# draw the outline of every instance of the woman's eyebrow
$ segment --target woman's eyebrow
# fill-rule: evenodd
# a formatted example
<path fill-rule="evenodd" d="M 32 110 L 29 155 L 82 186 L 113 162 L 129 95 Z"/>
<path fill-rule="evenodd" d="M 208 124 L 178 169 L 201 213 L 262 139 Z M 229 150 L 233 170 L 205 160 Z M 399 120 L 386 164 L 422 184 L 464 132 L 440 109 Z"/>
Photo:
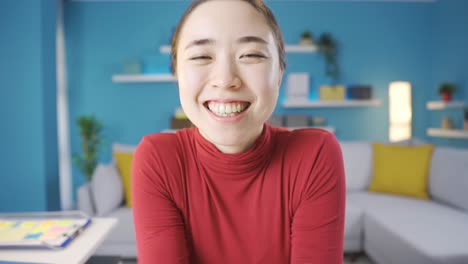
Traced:
<path fill-rule="evenodd" d="M 241 44 L 246 43 L 251 43 L 251 42 L 263 44 L 268 45 L 268 42 L 262 38 L 261 37 L 253 36 L 247 36 L 240 38 L 237 42 Z"/>
<path fill-rule="evenodd" d="M 185 47 L 185 51 L 186 50 L 194 46 L 211 45 L 213 45 L 215 42 L 215 40 L 211 39 L 198 39 L 193 41 L 192 41 Z"/>
<path fill-rule="evenodd" d="M 239 38 L 237 42 L 240 44 L 249 43 L 253 43 L 251 42 L 258 43 L 268 45 L 267 41 L 260 37 L 254 36 L 246 36 Z M 199 39 L 191 41 L 185 48 L 186 50 L 192 47 L 197 46 L 208 45 L 212 45 L 216 43 L 216 41 L 212 39 Z"/>

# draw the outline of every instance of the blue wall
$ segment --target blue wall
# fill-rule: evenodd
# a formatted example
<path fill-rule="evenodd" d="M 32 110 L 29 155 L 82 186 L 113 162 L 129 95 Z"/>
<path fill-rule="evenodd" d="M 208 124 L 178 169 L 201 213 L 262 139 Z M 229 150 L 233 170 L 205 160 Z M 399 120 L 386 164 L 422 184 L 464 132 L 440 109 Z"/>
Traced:
<path fill-rule="evenodd" d="M 0 24 L 2 25 L 0 33 L 0 79 L 2 80 L 0 102 L 0 113 L 2 121 L 2 127 L 0 131 L 0 162 L 2 170 L 0 184 L 0 211 L 24 211 L 59 210 L 59 200 L 57 159 L 55 93 L 55 1 L 6 0 L 0 2 Z"/>
<path fill-rule="evenodd" d="M 435 140 L 426 136 L 426 130 L 438 113 L 431 113 L 426 110 L 426 100 L 436 99 L 435 87 L 442 71 L 436 67 L 448 57 L 459 58 L 454 53 L 468 55 L 462 43 L 445 43 L 445 38 L 454 35 L 467 39 L 468 34 L 463 30 L 468 14 L 464 0 L 446 0 L 435 3 L 337 2 L 274 1 L 269 3 L 282 29 L 287 43 L 296 43 L 302 31 L 311 30 L 316 37 L 323 32 L 331 32 L 339 42 L 343 84 L 371 84 L 374 88 L 374 97 L 382 100 L 382 106 L 367 108 L 321 109 L 285 109 L 278 104 L 274 114 L 304 114 L 327 117 L 329 125 L 336 127 L 338 138 L 342 140 L 388 140 L 388 84 L 397 80 L 411 81 L 413 89 L 413 136 L 441 144 L 461 146 L 453 140 Z M 179 103 L 176 83 L 126 84 L 111 83 L 111 75 L 120 73 L 125 62 L 138 59 L 157 72 L 168 72 L 169 56 L 159 53 L 159 46 L 168 44 L 172 31 L 188 1 L 169 2 L 103 3 L 68 2 L 66 6 L 66 26 L 71 119 L 75 120 L 80 115 L 93 113 L 104 123 L 106 144 L 100 157 L 104 163 L 110 159 L 110 143 L 115 142 L 137 144 L 143 135 L 167 129 L 169 125 L 169 120 Z M 324 76 L 324 59 L 318 54 L 301 55 L 287 54 L 288 67 L 283 84 L 280 101 L 284 101 L 284 87 L 287 81 L 287 74 L 291 72 L 308 72 L 311 77 L 311 98 L 316 97 L 319 85 L 331 82 Z M 76 125 L 71 125 L 72 150 L 79 151 L 79 140 Z M 83 183 L 83 178 L 74 170 L 75 186 Z M 454 72 L 442 66 L 449 76 L 441 76 L 450 79 L 455 79 Z M 453 68 L 459 72 L 467 67 L 452 63 Z M 438 42 L 452 45 L 441 51 Z M 463 80 L 458 78 L 462 89 L 468 89 Z M 452 16 L 449 23 L 445 16 Z M 439 39 L 441 33 L 444 37 Z"/>
<path fill-rule="evenodd" d="M 428 75 L 431 79 L 430 91 L 427 95 L 427 100 L 436 100 L 439 98 L 437 92 L 437 87 L 441 82 L 448 81 L 454 82 L 457 85 L 458 89 L 454 96 L 454 100 L 464 101 L 468 106 L 468 35 L 467 27 L 468 23 L 468 1 L 462 0 L 445 0 L 437 2 L 432 10 L 432 35 L 430 43 L 431 47 L 431 51 L 430 56 L 432 57 L 430 73 Z M 454 122 L 457 128 L 462 128 L 463 118 L 463 111 L 459 109 L 452 109 L 444 111 L 427 111 L 428 121 L 428 126 L 435 127 L 440 127 L 440 123 L 443 116 L 449 116 Z M 436 144 L 468 148 L 468 140 L 464 139 L 451 139 L 435 138 L 430 141 Z"/>
<path fill-rule="evenodd" d="M 337 138 L 344 140 L 386 140 L 388 133 L 388 84 L 395 80 L 407 80 L 413 84 L 414 136 L 444 145 L 468 147 L 467 141 L 431 139 L 424 135 L 428 126 L 439 126 L 441 116 L 446 114 L 460 120 L 462 114 L 456 111 L 440 112 L 426 111 L 425 101 L 438 99 L 435 87 L 443 80 L 455 81 L 461 89 L 456 97 L 468 103 L 468 49 L 468 34 L 464 28 L 468 23 L 468 8 L 465 0 L 442 0 L 434 3 L 402 3 L 270 1 L 270 5 L 276 15 L 288 43 L 295 43 L 303 30 L 310 29 L 316 36 L 325 31 L 331 32 L 339 42 L 343 84 L 369 84 L 373 86 L 375 97 L 382 100 L 382 106 L 376 108 L 292 110 L 278 106 L 275 112 L 279 114 L 300 113 L 326 117 L 330 125 L 337 127 Z M 104 163 L 110 160 L 110 143 L 115 142 L 137 144 L 143 135 L 166 129 L 175 108 L 179 105 L 176 83 L 124 84 L 112 83 L 111 76 L 122 71 L 123 62 L 140 59 L 154 71 L 168 71 L 169 56 L 159 53 L 159 46 L 169 43 L 171 32 L 189 1 L 159 2 L 76 2 L 66 1 L 65 13 L 72 152 L 79 152 L 79 137 L 75 120 L 82 114 L 94 114 L 103 122 L 105 143 L 101 158 Z M 0 130 L 2 175 L 0 183 L 0 211 L 51 210 L 59 207 L 58 185 L 55 92 L 55 0 L 1 0 L 0 5 L 0 22 L 3 26 L 0 31 L 0 76 L 2 80 L 0 112 L 4 121 Z M 324 77 L 324 60 L 317 54 L 302 55 L 287 54 L 288 72 L 307 71 L 312 77 L 311 97 L 315 96 L 319 85 L 331 81 Z M 85 180 L 75 168 L 73 172 L 75 187 Z M 285 100 L 283 88 L 280 100 Z"/>

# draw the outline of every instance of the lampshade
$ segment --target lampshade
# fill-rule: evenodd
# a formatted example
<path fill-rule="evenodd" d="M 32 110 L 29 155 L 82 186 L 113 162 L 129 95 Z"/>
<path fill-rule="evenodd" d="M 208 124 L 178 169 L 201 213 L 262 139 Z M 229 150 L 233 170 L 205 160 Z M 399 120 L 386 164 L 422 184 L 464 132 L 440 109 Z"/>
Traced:
<path fill-rule="evenodd" d="M 408 82 L 401 81 L 391 82 L 389 88 L 389 113 L 390 117 L 389 136 L 390 141 L 397 141 L 401 140 L 410 139 L 412 133 L 411 129 L 412 115 L 411 92 L 411 84 Z"/>

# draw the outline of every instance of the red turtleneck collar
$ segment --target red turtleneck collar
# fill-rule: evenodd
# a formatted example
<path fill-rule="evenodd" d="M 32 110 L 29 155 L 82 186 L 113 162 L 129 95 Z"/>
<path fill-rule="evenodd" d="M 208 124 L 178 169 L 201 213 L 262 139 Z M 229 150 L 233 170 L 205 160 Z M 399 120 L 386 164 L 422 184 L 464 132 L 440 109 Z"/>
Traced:
<path fill-rule="evenodd" d="M 264 168 L 269 161 L 271 156 L 273 146 L 271 144 L 272 127 L 265 123 L 262 133 L 256 140 L 251 148 L 246 151 L 241 153 L 231 154 L 222 153 L 216 146 L 203 137 L 197 128 L 193 128 L 193 132 L 196 152 L 199 156 L 199 160 L 200 164 L 211 172 L 224 176 L 237 177 L 250 176 L 255 175 Z"/>

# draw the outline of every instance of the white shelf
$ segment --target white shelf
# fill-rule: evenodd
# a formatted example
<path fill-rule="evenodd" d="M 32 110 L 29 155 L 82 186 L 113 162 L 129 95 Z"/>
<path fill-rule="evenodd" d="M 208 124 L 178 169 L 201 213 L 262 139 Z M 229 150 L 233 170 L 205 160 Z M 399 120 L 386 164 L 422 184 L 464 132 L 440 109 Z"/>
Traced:
<path fill-rule="evenodd" d="M 364 107 L 379 106 L 382 101 L 375 99 L 373 100 L 348 100 L 330 101 L 326 100 L 320 101 L 294 100 L 290 100 L 283 102 L 283 107 L 288 108 L 322 108 L 329 107 L 327 108 L 336 107 Z"/>
<path fill-rule="evenodd" d="M 328 131 L 332 133 L 335 133 L 335 127 L 325 126 L 308 126 L 306 127 L 286 127 L 290 130 L 293 130 L 307 128 L 318 128 Z"/>
<path fill-rule="evenodd" d="M 463 130 L 459 129 L 448 129 L 434 128 L 431 128 L 427 129 L 427 135 L 434 137 L 454 138 L 464 139 L 468 139 L 468 131 Z"/>
<path fill-rule="evenodd" d="M 133 83 L 152 82 L 175 82 L 178 80 L 171 74 L 118 74 L 112 76 L 112 81 L 116 83 Z"/>
<path fill-rule="evenodd" d="M 290 53 L 313 53 L 318 51 L 318 50 L 317 46 L 311 45 L 286 45 L 285 48 L 285 52 Z"/>
<path fill-rule="evenodd" d="M 313 53 L 318 51 L 318 50 L 317 46 L 311 45 L 285 45 L 285 52 L 290 53 Z M 167 45 L 162 45 L 164 46 L 160 46 L 160 52 L 163 53 L 169 54 L 171 51 L 171 46 Z"/>
<path fill-rule="evenodd" d="M 169 45 L 162 45 L 164 46 L 160 46 L 160 51 L 161 53 L 165 53 L 167 54 L 171 52 L 171 46 Z"/>
<path fill-rule="evenodd" d="M 463 108 L 465 105 L 465 103 L 461 101 L 443 102 L 445 101 L 429 101 L 431 102 L 427 102 L 426 107 L 427 109 L 432 110 L 450 109 L 453 108 Z"/>

